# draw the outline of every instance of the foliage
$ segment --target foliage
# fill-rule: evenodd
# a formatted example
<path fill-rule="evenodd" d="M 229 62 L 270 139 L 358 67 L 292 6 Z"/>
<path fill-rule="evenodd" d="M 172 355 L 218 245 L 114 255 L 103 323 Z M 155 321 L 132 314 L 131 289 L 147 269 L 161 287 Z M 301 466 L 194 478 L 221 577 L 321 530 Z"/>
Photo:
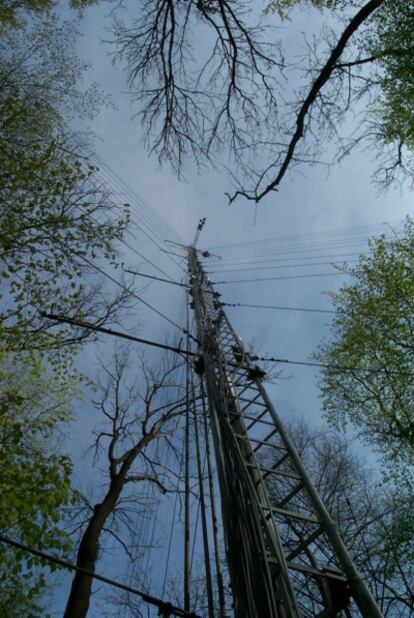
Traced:
<path fill-rule="evenodd" d="M 71 546 L 69 538 L 60 528 L 65 506 L 74 502 L 70 490 L 71 463 L 69 457 L 58 452 L 56 442 L 56 432 L 60 424 L 70 418 L 69 397 L 74 394 L 73 384 L 68 380 L 64 383 L 48 371 L 35 354 L 6 354 L 2 349 L 0 357 L 0 529 L 2 533 L 12 536 L 35 548 L 68 552 Z M 41 560 L 0 544 L 1 575 L 0 580 L 0 605 L 2 616 L 12 617 L 25 615 L 33 618 L 41 613 L 38 604 L 45 581 L 44 575 L 39 567 Z"/>
<path fill-rule="evenodd" d="M 69 136 L 66 126 L 69 114 L 88 115 L 94 112 L 99 99 L 95 89 L 84 93 L 76 90 L 76 82 L 82 69 L 73 53 L 76 31 L 70 24 L 61 26 L 52 17 L 25 33 L 11 32 L 2 39 L 0 79 L 3 86 L 0 95 L 1 118 L 0 123 L 0 272 L 4 286 L 2 315 L 9 347 L 27 347 L 36 331 L 36 347 L 50 343 L 50 337 L 44 329 L 44 320 L 39 319 L 39 311 L 44 310 L 54 301 L 56 310 L 65 313 L 88 311 L 96 300 L 93 284 L 84 277 L 89 261 L 100 255 L 114 264 L 115 260 L 114 240 L 121 238 L 128 221 L 127 206 L 118 208 L 97 176 L 97 169 L 81 157 L 82 147 L 77 138 Z"/>
<path fill-rule="evenodd" d="M 8 131 L 20 134 L 20 142 L 25 136 L 27 141 L 38 139 L 43 143 L 57 134 L 52 131 L 62 130 L 70 118 L 94 117 L 104 98 L 93 83 L 86 89 L 79 88 L 79 83 L 88 65 L 80 61 L 76 53 L 76 47 L 79 34 L 76 22 L 64 22 L 59 20 L 57 16 L 49 14 L 34 21 L 24 30 L 5 29 L 0 40 L 0 56 L 2 61 L 0 67 L 2 114 L 7 114 Z M 13 113 L 4 105 L 9 96 L 13 101 L 17 98 L 21 108 Z"/>
<path fill-rule="evenodd" d="M 3 312 L 3 318 L 8 326 L 5 333 L 12 338 L 10 344 L 28 346 L 28 338 L 39 323 L 39 312 L 54 303 L 55 311 L 69 314 L 76 310 L 79 315 L 82 304 L 82 296 L 89 292 L 83 274 L 88 260 L 92 259 L 100 252 L 113 261 L 115 257 L 112 241 L 120 237 L 124 226 L 124 222 L 98 219 L 109 207 L 106 197 L 93 180 L 94 167 L 83 169 L 80 161 L 61 157 L 57 148 L 51 147 L 44 151 L 36 147 L 17 159 L 7 155 L 8 148 L 1 148 L 0 158 L 4 182 L 1 191 L 1 229 L 0 242 L 2 251 L 0 265 L 2 279 L 9 281 L 8 291 L 13 302 L 7 304 Z M 36 345 L 40 345 L 42 332 L 38 332 Z"/>
<path fill-rule="evenodd" d="M 307 5 L 313 8 L 317 8 L 321 10 L 325 8 L 338 8 L 355 3 L 350 0 L 272 0 L 265 8 L 265 13 L 276 13 L 279 17 L 283 19 L 287 17 L 290 10 L 295 6 Z"/>
<path fill-rule="evenodd" d="M 28 20 L 38 17 L 54 8 L 57 3 L 56 0 L 0 0 L 0 36 L 3 34 L 4 30 L 10 27 L 16 29 L 22 28 L 26 25 Z M 71 8 L 81 11 L 88 6 L 95 4 L 96 0 L 70 0 L 69 4 Z"/>
<path fill-rule="evenodd" d="M 345 367 L 346 371 L 324 370 L 322 384 L 323 405 L 327 418 L 337 426 L 343 428 L 349 420 L 362 437 L 381 452 L 393 475 L 398 472 L 409 481 L 414 461 L 414 409 L 413 405 L 414 339 L 412 318 L 414 301 L 414 222 L 408 218 L 402 231 L 390 239 L 383 236 L 370 241 L 370 254 L 360 257 L 356 267 L 341 267 L 341 270 L 353 277 L 352 281 L 343 285 L 338 293 L 330 294 L 336 312 L 331 328 L 331 337 L 321 345 L 314 357 L 326 365 Z"/>
<path fill-rule="evenodd" d="M 76 28 L 49 15 L 43 20 L 32 20 L 27 28 L 18 30 L 3 26 L 0 41 L 0 271 L 2 283 L 0 318 L 2 340 L 0 385 L 2 389 L 0 404 L 0 529 L 35 548 L 67 552 L 71 545 L 60 527 L 64 507 L 72 501 L 70 490 L 71 461 L 58 450 L 57 432 L 69 418 L 68 400 L 74 395 L 72 359 L 76 347 L 61 344 L 79 342 L 80 336 L 68 330 L 52 336 L 48 330 L 52 323 L 39 314 L 54 305 L 55 311 L 80 315 L 91 312 L 97 324 L 114 315 L 128 296 L 124 291 L 112 299 L 90 272 L 96 257 L 114 265 L 116 260 L 115 241 L 120 238 L 128 220 L 127 208 L 113 203 L 94 166 L 88 163 L 85 135 L 72 135 L 68 128 L 68 119 L 91 116 L 101 98 L 94 87 L 84 93 L 76 87 L 84 68 L 75 56 Z M 42 616 L 38 605 L 46 583 L 39 560 L 0 545 L 3 578 L 0 592 L 3 616 Z"/>
<path fill-rule="evenodd" d="M 355 41 L 350 40 L 344 52 L 345 59 L 337 61 L 336 72 L 331 75 L 325 96 L 327 102 L 334 99 L 343 89 L 347 90 L 348 104 L 338 108 L 338 114 L 330 113 L 327 105 L 319 104 L 325 120 L 321 125 L 327 127 L 336 120 L 340 122 L 342 113 L 352 109 L 351 104 L 358 108 L 360 99 L 365 98 L 366 112 L 363 116 L 355 139 L 349 138 L 339 152 L 339 157 L 344 156 L 363 141 L 368 141 L 374 146 L 379 163 L 373 179 L 384 190 L 400 179 L 414 177 L 413 135 L 414 119 L 414 4 L 403 0 L 395 0 L 391 2 L 378 2 L 378 8 L 359 27 L 359 32 L 355 31 Z M 339 11 L 359 6 L 363 3 L 350 0 L 276 0 L 267 7 L 267 11 L 276 12 L 282 18 L 288 17 L 291 9 L 296 6 L 306 6 L 321 9 L 327 8 Z M 332 138 L 336 131 L 330 131 Z"/>
<path fill-rule="evenodd" d="M 23 27 L 24 22 L 22 18 L 22 14 L 36 14 L 44 12 L 50 9 L 54 4 L 54 0 L 22 0 L 16 3 L 9 0 L 0 0 L 0 36 L 2 33 L 2 29 L 4 25 L 15 28 Z"/>
<path fill-rule="evenodd" d="M 395 140 L 399 143 L 407 145 L 410 149 L 414 149 L 414 3 L 399 0 L 395 0 L 380 8 L 374 19 L 369 44 L 373 54 L 378 58 L 383 71 L 383 75 L 381 80 L 382 94 L 380 101 L 379 110 L 382 120 L 385 139 L 390 142 Z"/>

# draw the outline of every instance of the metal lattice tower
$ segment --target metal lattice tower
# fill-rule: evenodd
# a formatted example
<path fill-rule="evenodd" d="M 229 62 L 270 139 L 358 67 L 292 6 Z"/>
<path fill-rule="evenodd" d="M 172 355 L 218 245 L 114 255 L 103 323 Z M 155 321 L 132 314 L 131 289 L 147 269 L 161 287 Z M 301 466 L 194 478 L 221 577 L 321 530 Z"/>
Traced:
<path fill-rule="evenodd" d="M 366 618 L 378 618 L 382 615 L 368 589 L 361 579 L 345 546 L 272 404 L 262 383 L 264 373 L 252 360 L 227 318 L 219 299 L 220 294 L 215 291 L 200 263 L 197 251 L 193 244 L 188 250 L 189 284 L 200 355 L 196 364 L 196 370 L 207 393 L 211 432 L 215 453 L 228 565 L 236 618 L 291 618 L 349 616 L 357 615 Z M 269 451 L 273 453 L 271 464 L 267 463 Z M 267 490 L 272 485 L 272 502 Z"/>

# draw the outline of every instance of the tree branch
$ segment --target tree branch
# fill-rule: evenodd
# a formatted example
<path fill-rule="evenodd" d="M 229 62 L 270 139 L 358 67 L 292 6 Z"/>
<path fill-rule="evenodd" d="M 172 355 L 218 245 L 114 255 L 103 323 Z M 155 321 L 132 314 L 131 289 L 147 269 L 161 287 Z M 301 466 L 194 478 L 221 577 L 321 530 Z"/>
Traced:
<path fill-rule="evenodd" d="M 351 20 L 343 32 L 327 61 L 319 73 L 297 114 L 296 121 L 296 128 L 291 138 L 284 158 L 276 177 L 260 192 L 258 183 L 253 194 L 242 190 L 238 190 L 232 195 L 227 193 L 230 205 L 239 195 L 257 203 L 266 195 L 272 191 L 276 191 L 294 158 L 296 148 L 299 142 L 303 138 L 305 131 L 305 120 L 312 106 L 315 102 L 322 89 L 330 78 L 332 73 L 337 66 L 337 62 L 342 54 L 349 40 L 363 23 L 369 18 L 371 14 L 381 6 L 385 0 L 370 0 Z"/>

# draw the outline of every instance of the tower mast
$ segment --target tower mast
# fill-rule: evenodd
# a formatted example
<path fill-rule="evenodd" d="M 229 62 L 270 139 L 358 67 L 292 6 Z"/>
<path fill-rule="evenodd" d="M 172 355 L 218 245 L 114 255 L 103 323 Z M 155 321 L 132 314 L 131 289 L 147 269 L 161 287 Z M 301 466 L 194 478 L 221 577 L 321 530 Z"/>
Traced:
<path fill-rule="evenodd" d="M 284 428 L 261 381 L 265 373 L 253 363 L 241 340 L 232 327 L 219 300 L 220 295 L 213 287 L 201 265 L 196 248 L 193 244 L 188 249 L 189 282 L 200 354 L 197 369 L 206 387 L 218 478 L 227 558 L 236 618 L 302 618 L 307 617 L 332 618 L 354 603 L 364 618 L 381 618 L 381 612 L 355 567 L 336 528 Z M 268 485 L 271 481 L 278 499 L 269 500 Z M 271 464 L 266 464 L 270 450 L 273 454 Z M 202 227 L 203 220 L 197 230 L 197 240 Z"/>

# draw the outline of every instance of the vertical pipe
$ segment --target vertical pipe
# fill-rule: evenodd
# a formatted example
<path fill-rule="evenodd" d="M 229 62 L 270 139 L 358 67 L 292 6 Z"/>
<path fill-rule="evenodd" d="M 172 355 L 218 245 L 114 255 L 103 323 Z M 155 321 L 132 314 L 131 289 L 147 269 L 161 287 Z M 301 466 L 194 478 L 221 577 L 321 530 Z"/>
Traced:
<path fill-rule="evenodd" d="M 190 413 L 189 407 L 190 393 L 190 369 L 189 364 L 187 361 L 186 374 L 186 401 L 185 424 L 184 449 L 184 477 L 185 475 L 184 488 L 185 493 L 184 500 L 184 610 L 190 612 L 190 482 L 189 475 L 190 471 L 189 460 L 190 456 L 189 452 L 190 448 L 189 435 Z M 187 296 L 187 317 L 186 321 L 187 329 L 187 344 L 186 342 L 187 353 L 190 351 L 189 326 L 189 320 L 188 293 Z M 188 353 L 186 358 L 190 357 Z"/>
<path fill-rule="evenodd" d="M 214 443 L 222 502 L 222 512 L 228 547 L 229 566 L 235 604 L 235 614 L 241 618 L 265 618 L 287 616 L 278 612 L 268 562 L 266 558 L 266 546 L 257 507 L 254 501 L 255 490 L 248 472 L 243 463 L 227 418 L 227 389 L 220 365 L 215 352 L 221 357 L 221 353 L 214 336 L 214 327 L 210 321 L 201 290 L 204 277 L 197 262 L 194 249 L 190 248 L 189 255 L 192 290 L 199 342 L 205 364 L 206 384 L 210 409 L 212 413 Z M 202 316 L 205 309 L 206 315 Z"/>
<path fill-rule="evenodd" d="M 223 575 L 221 564 L 217 513 L 216 509 L 214 489 L 209 434 L 209 430 L 207 418 L 207 412 L 205 400 L 205 392 L 203 380 L 201 380 L 200 387 L 202 406 L 205 437 L 207 464 L 207 468 L 208 474 L 212 524 L 216 574 L 219 602 L 220 618 L 224 618 L 226 614 Z"/>
<path fill-rule="evenodd" d="M 203 475 L 200 452 L 200 445 L 198 423 L 196 408 L 195 390 L 193 380 L 191 374 L 191 391 L 193 404 L 192 405 L 195 434 L 195 442 L 199 490 L 202 526 L 203 543 L 205 567 L 208 607 L 208 612 L 209 618 L 214 618 L 214 606 L 213 591 L 211 573 L 210 556 L 207 525 Z"/>

